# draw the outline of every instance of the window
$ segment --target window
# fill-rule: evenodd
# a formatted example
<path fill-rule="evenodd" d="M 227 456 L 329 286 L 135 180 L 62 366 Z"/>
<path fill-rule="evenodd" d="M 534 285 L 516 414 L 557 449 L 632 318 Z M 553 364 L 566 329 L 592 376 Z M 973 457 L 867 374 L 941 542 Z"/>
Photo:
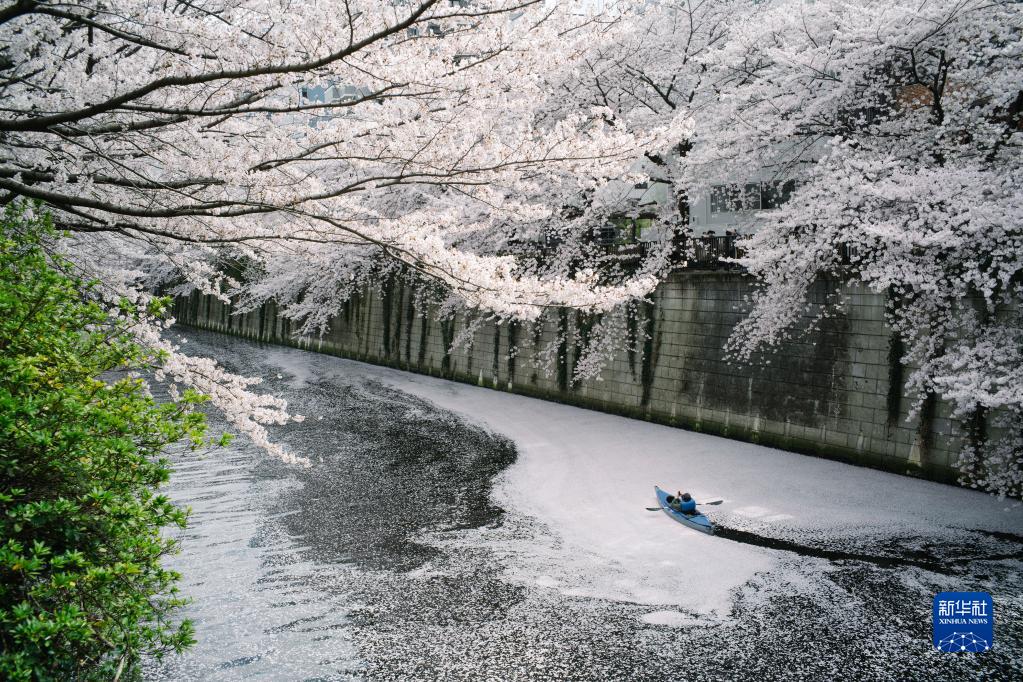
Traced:
<path fill-rule="evenodd" d="M 711 187 L 710 208 L 712 214 L 723 213 L 730 213 L 777 208 L 789 200 L 796 186 L 794 180 L 748 183 L 741 185 L 715 185 Z"/>
<path fill-rule="evenodd" d="M 654 216 L 647 214 L 641 214 L 635 221 L 635 239 L 638 241 L 642 241 L 645 239 L 649 239 L 652 233 L 655 220 Z"/>
<path fill-rule="evenodd" d="M 612 217 L 611 223 L 616 227 L 616 233 L 615 244 L 620 245 L 631 243 L 634 241 L 634 224 L 632 219 L 626 216 Z"/>
<path fill-rule="evenodd" d="M 780 207 L 790 199 L 796 184 L 794 180 L 763 183 L 763 191 L 761 197 L 761 207 L 764 209 L 772 209 Z"/>
<path fill-rule="evenodd" d="M 598 229 L 598 243 L 603 246 L 610 246 L 615 243 L 617 235 L 617 228 L 613 225 L 606 225 Z"/>
<path fill-rule="evenodd" d="M 610 218 L 607 224 L 598 229 L 598 241 L 602 246 L 623 245 L 635 242 L 635 228 L 633 219 L 627 216 L 618 215 Z"/>
<path fill-rule="evenodd" d="M 743 210 L 757 210 L 761 209 L 761 201 L 762 183 L 748 183 L 743 186 L 742 195 L 742 202 Z"/>
<path fill-rule="evenodd" d="M 759 182 L 742 185 L 716 185 L 711 188 L 711 213 L 729 213 L 760 209 L 760 191 Z"/>
<path fill-rule="evenodd" d="M 732 195 L 733 191 L 732 186 L 716 185 L 711 187 L 710 207 L 711 213 L 718 213 L 733 212 L 739 208 L 735 206 L 735 202 Z"/>

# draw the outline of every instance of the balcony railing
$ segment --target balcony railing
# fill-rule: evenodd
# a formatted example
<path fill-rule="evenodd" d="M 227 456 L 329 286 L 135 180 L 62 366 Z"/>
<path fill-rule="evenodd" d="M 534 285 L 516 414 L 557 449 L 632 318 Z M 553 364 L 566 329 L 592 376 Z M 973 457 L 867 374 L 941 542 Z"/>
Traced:
<path fill-rule="evenodd" d="M 677 267 L 689 269 L 740 269 L 739 265 L 721 260 L 744 256 L 743 250 L 737 247 L 735 234 L 727 235 L 699 235 L 676 239 L 675 248 L 672 258 Z M 619 237 L 615 242 L 607 239 L 601 241 L 601 245 L 607 254 L 624 263 L 634 261 L 638 264 L 656 244 L 632 239 L 623 239 Z"/>
<path fill-rule="evenodd" d="M 736 269 L 741 267 L 734 263 L 722 262 L 722 259 L 736 258 L 744 255 L 743 250 L 736 246 L 736 235 L 704 235 L 691 238 L 692 253 L 687 260 L 687 267 L 705 268 Z"/>
<path fill-rule="evenodd" d="M 743 266 L 727 260 L 745 257 L 746 251 L 738 245 L 739 234 L 705 234 L 682 237 L 676 237 L 672 258 L 676 268 L 700 270 L 741 270 Z M 629 264 L 638 266 L 652 248 L 661 248 L 656 243 L 640 241 L 633 239 L 622 239 L 619 234 L 613 242 L 609 237 L 606 241 L 598 242 L 607 255 L 628 268 Z M 845 267 L 855 263 L 857 253 L 856 249 L 847 244 L 841 244 L 836 246 L 839 263 Z M 558 248 L 561 242 L 555 240 L 542 245 L 536 242 L 534 255 Z"/>

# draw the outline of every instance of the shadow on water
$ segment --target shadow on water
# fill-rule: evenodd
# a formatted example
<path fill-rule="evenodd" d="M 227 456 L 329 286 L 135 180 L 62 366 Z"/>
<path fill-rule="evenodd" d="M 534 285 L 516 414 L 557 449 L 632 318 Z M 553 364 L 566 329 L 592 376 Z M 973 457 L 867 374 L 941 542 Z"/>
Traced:
<path fill-rule="evenodd" d="M 286 430 L 282 437 L 297 451 L 316 454 L 312 468 L 292 473 L 304 484 L 291 489 L 277 501 L 282 522 L 289 534 L 302 538 L 316 559 L 351 562 L 367 569 L 413 570 L 436 556 L 438 550 L 414 540 L 425 532 L 473 528 L 496 522 L 502 511 L 490 502 L 491 479 L 515 461 L 516 453 L 512 442 L 470 424 L 415 397 L 372 382 L 349 384 L 319 382 L 305 384 L 300 392 L 288 396 L 296 409 L 315 416 Z"/>
<path fill-rule="evenodd" d="M 801 556 L 824 559 L 834 562 L 856 561 L 868 563 L 885 568 L 915 567 L 944 574 L 959 574 L 968 563 L 980 561 L 997 561 L 1011 559 L 1023 560 L 1023 538 L 1012 534 L 981 531 L 981 534 L 1000 540 L 1019 544 L 1021 548 L 1011 552 L 978 555 L 972 546 L 964 547 L 966 553 L 945 551 L 946 556 L 939 556 L 925 549 L 911 549 L 900 545 L 897 539 L 889 541 L 886 548 L 894 552 L 888 556 L 843 550 L 824 549 L 786 540 L 759 535 L 755 533 L 718 525 L 714 534 L 718 537 L 745 544 L 776 550 L 791 552 Z"/>
<path fill-rule="evenodd" d="M 1011 548 L 1020 557 L 1021 539 L 951 529 L 940 537 L 850 538 L 839 547 L 807 535 L 785 542 L 730 528 L 722 528 L 723 539 L 834 561 L 837 571 L 808 560 L 750 581 L 738 595 L 724 623 L 680 627 L 656 625 L 645 620 L 653 607 L 578 595 L 506 579 L 507 552 L 532 551 L 519 543 L 538 537 L 489 501 L 492 481 L 516 459 L 512 444 L 422 400 L 373 382 L 354 364 L 293 350 L 275 350 L 250 342 L 191 332 L 189 349 L 215 356 L 237 372 L 273 377 L 264 390 L 282 397 L 307 420 L 274 431 L 274 438 L 313 460 L 309 469 L 280 465 L 241 440 L 213 457 L 180 456 L 170 488 L 177 502 L 194 506 L 193 523 L 182 539 L 183 555 L 168 559 L 183 575 L 183 593 L 194 598 L 185 615 L 195 620 L 199 643 L 186 654 L 148 663 L 146 678 L 155 682 L 259 679 L 334 680 L 493 679 L 682 679 L 699 670 L 701 679 L 814 679 L 832 677 L 867 680 L 1018 679 L 1019 604 L 1011 599 L 1002 602 L 1001 648 L 980 659 L 933 656 L 929 644 L 930 599 L 935 592 L 963 583 L 1003 594 L 1023 594 L 1023 580 L 1014 564 L 985 563 L 971 576 L 968 563 Z M 445 531 L 498 525 L 508 520 L 497 540 L 510 542 L 511 550 L 476 541 L 478 533 Z M 906 568 L 927 568 L 905 581 Z"/>
<path fill-rule="evenodd" d="M 267 461 L 261 468 L 261 476 L 273 479 L 286 476 L 300 482 L 274 501 L 272 512 L 287 534 L 308 545 L 310 559 L 354 564 L 362 569 L 410 571 L 437 557 L 438 550 L 414 539 L 431 531 L 467 529 L 498 523 L 503 511 L 489 501 L 493 479 L 517 459 L 513 441 L 472 424 L 418 397 L 389 388 L 378 381 L 341 374 L 319 377 L 307 362 L 298 367 L 279 366 L 280 357 L 263 354 L 264 345 L 231 339 L 232 353 L 227 356 L 220 347 L 225 340 L 213 334 L 195 333 L 191 350 L 212 353 L 228 371 L 271 376 L 265 390 L 287 399 L 291 413 L 307 415 L 304 421 L 276 429 L 273 435 L 291 450 L 310 457 L 313 466 L 304 469 Z"/>
<path fill-rule="evenodd" d="M 339 373 L 316 377 L 314 367 L 281 367 L 256 344 L 230 341 L 221 348 L 218 338 L 195 334 L 189 350 L 214 355 L 232 372 L 270 376 L 266 390 L 286 399 L 293 414 L 305 414 L 307 420 L 274 430 L 274 439 L 313 461 L 309 469 L 284 464 L 240 441 L 210 457 L 179 453 L 169 491 L 177 503 L 193 507 L 192 523 L 181 538 L 183 554 L 168 563 L 183 574 L 182 590 L 194 600 L 183 615 L 195 620 L 199 644 L 185 655 L 146 663 L 145 678 L 153 680 L 230 680 L 266 676 L 270 679 L 362 679 L 365 675 L 366 637 L 377 630 L 402 629 L 418 618 L 429 626 L 491 622 L 522 598 L 521 589 L 498 580 L 496 567 L 484 552 L 476 562 L 426 543 L 426 535 L 499 523 L 503 511 L 490 502 L 491 480 L 516 460 L 513 444 L 428 403 L 365 378 Z M 223 427 L 213 413 L 214 428 Z M 429 563 L 429 572 L 414 571 Z"/>

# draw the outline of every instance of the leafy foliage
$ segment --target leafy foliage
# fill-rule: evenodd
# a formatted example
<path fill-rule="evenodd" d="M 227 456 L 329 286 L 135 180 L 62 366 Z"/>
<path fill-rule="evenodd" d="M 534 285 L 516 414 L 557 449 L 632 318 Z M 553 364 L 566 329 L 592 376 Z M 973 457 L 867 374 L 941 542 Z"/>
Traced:
<path fill-rule="evenodd" d="M 116 318 L 87 297 L 92 286 L 66 273 L 70 263 L 47 252 L 57 238 L 47 216 L 9 204 L 0 227 L 0 679 L 111 680 L 133 674 L 141 654 L 183 649 L 193 643 L 191 624 L 168 620 L 174 608 L 182 603 L 173 586 L 179 575 L 161 567 L 161 558 L 176 545 L 159 531 L 166 526 L 184 527 L 187 514 L 155 491 L 170 476 L 164 448 L 185 437 L 196 445 L 205 441 L 205 416 L 193 409 L 204 398 L 191 392 L 173 402 L 156 403 L 141 380 L 126 371 L 150 367 L 160 359 L 134 343 L 126 328 L 139 313 L 125 301 Z M 159 313 L 165 301 L 156 301 L 146 313 Z"/>

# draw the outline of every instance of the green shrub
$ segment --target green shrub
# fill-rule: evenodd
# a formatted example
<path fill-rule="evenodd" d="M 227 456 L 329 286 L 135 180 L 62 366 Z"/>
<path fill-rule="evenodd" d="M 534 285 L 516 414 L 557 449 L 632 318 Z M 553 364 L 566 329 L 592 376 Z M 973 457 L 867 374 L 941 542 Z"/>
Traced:
<path fill-rule="evenodd" d="M 186 437 L 201 444 L 205 433 L 204 416 L 192 409 L 202 398 L 191 393 L 176 403 L 156 403 L 140 381 L 124 371 L 151 367 L 161 359 L 134 344 L 127 331 L 135 313 L 125 302 L 116 321 L 91 299 L 96 285 L 77 280 L 68 261 L 48 253 L 59 238 L 47 217 L 13 205 L 6 208 L 0 229 L 0 680 L 110 680 L 137 677 L 139 657 L 181 650 L 193 643 L 191 623 L 172 621 L 173 610 L 182 603 L 174 588 L 178 575 L 161 567 L 161 558 L 176 547 L 160 530 L 167 526 L 184 527 L 187 515 L 156 491 L 169 477 L 168 461 L 161 455 L 166 446 Z"/>

